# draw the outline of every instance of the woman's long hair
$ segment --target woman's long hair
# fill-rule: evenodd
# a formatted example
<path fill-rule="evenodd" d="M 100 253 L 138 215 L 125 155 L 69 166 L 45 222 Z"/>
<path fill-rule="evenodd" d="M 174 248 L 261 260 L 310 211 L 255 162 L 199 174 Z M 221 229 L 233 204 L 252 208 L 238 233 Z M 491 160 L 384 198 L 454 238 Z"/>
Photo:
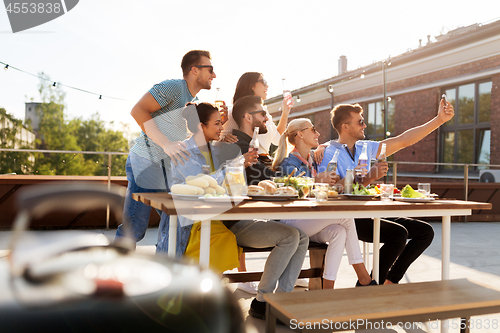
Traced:
<path fill-rule="evenodd" d="M 306 118 L 298 118 L 293 120 L 288 124 L 287 128 L 280 138 L 278 148 L 277 148 L 272 166 L 274 170 L 276 170 L 288 154 L 288 150 L 289 144 L 295 146 L 295 138 L 298 132 L 312 126 L 312 124 L 310 120 Z"/>
<path fill-rule="evenodd" d="M 235 91 L 233 98 L 233 105 L 240 98 L 249 95 L 254 95 L 254 92 L 252 88 L 258 81 L 262 74 L 257 72 L 245 72 L 239 79 Z"/>
<path fill-rule="evenodd" d="M 182 116 L 186 119 L 187 127 L 192 134 L 194 134 L 199 130 L 198 125 L 201 123 L 207 125 L 209 120 L 213 113 L 219 112 L 218 108 L 212 104 L 204 102 L 198 104 L 190 102 L 187 103 L 185 108 L 182 112 Z"/>

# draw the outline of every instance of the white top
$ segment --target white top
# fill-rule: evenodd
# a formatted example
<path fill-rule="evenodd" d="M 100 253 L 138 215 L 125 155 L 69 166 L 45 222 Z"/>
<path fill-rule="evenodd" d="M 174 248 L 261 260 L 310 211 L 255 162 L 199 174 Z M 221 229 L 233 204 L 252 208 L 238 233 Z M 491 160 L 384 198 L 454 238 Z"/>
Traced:
<path fill-rule="evenodd" d="M 268 154 L 269 152 L 270 145 L 273 144 L 277 146 L 279 143 L 280 135 L 275 124 L 272 120 L 272 118 L 268 111 L 266 106 L 264 106 L 264 110 L 266 111 L 268 119 L 266 125 L 268 132 L 264 134 L 259 134 L 259 144 L 260 144 L 258 152 L 260 154 Z M 232 107 L 229 107 L 228 112 L 228 120 L 223 126 L 223 133 L 232 133 L 232 129 L 238 129 L 238 127 L 232 116 Z"/>

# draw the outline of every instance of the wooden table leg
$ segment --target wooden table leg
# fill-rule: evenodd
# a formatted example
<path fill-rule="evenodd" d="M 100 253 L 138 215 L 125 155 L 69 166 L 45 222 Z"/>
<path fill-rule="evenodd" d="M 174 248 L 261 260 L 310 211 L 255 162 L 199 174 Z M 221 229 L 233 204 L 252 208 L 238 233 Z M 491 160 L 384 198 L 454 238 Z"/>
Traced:
<path fill-rule="evenodd" d="M 451 216 L 443 216 L 442 219 L 442 280 L 450 280 L 450 250 L 451 220 Z"/>
<path fill-rule="evenodd" d="M 168 257 L 173 258 L 175 258 L 176 254 L 176 247 L 177 227 L 177 215 L 171 215 L 169 218 L 169 236 L 168 253 Z"/>
<path fill-rule="evenodd" d="M 379 251 L 380 244 L 380 218 L 374 218 L 373 241 L 373 261 L 372 278 L 380 284 L 379 277 L 379 272 L 380 250 Z"/>
<path fill-rule="evenodd" d="M 267 302 L 266 303 L 266 333 L 275 333 L 276 329 L 276 324 L 277 320 L 276 316 L 272 313 L 271 309 L 271 305 Z"/>
<path fill-rule="evenodd" d="M 208 269 L 209 265 L 210 253 L 210 246 L 211 224 L 211 220 L 203 220 L 201 223 L 200 247 L 200 259 L 199 263 L 202 268 L 204 269 Z"/>

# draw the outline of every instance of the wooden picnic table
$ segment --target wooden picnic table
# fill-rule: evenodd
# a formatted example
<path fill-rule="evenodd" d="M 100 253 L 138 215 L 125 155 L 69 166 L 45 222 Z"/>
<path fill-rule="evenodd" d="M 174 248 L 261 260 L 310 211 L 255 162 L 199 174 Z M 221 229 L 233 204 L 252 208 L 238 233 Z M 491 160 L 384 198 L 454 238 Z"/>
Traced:
<path fill-rule="evenodd" d="M 450 240 L 451 216 L 462 216 L 471 215 L 473 210 L 480 210 L 491 209 L 490 203 L 455 200 L 436 200 L 424 203 L 411 203 L 398 201 L 388 202 L 383 202 L 379 200 L 369 200 L 365 201 L 340 199 L 323 202 L 317 202 L 313 200 L 263 201 L 247 200 L 235 202 L 228 200 L 224 202 L 210 202 L 202 200 L 186 200 L 174 198 L 169 193 L 134 193 L 133 198 L 170 215 L 170 223 L 168 256 L 175 257 L 177 215 L 181 215 L 195 221 L 202 221 L 202 225 L 200 245 L 200 266 L 208 268 L 210 248 L 210 220 L 278 219 L 313 219 L 336 218 L 373 218 L 374 222 L 373 261 L 373 278 L 378 281 L 380 234 L 380 218 L 399 217 L 429 217 L 433 216 L 442 217 L 442 280 L 449 279 L 450 255 Z"/>

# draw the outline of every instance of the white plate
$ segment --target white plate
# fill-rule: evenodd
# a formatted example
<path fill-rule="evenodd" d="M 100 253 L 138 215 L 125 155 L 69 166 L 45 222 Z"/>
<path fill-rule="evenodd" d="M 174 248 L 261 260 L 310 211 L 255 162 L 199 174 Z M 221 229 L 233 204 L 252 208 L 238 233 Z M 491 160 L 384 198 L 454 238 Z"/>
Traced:
<path fill-rule="evenodd" d="M 264 201 L 287 201 L 291 200 L 298 199 L 298 195 L 249 195 L 253 200 Z"/>
<path fill-rule="evenodd" d="M 174 194 L 170 192 L 167 193 L 173 196 L 171 197 L 175 199 L 188 200 L 199 200 L 200 198 L 200 196 L 198 195 L 190 195 Z"/>
<path fill-rule="evenodd" d="M 417 202 L 415 203 L 422 202 L 430 202 L 435 200 L 436 199 L 432 197 L 430 198 L 412 198 L 398 197 L 394 197 L 394 200 L 398 201 L 409 202 Z"/>
<path fill-rule="evenodd" d="M 364 195 L 346 194 L 340 194 L 340 197 L 344 197 L 348 199 L 355 200 L 372 200 L 372 199 L 380 197 L 380 195 Z"/>
<path fill-rule="evenodd" d="M 208 197 L 200 196 L 199 198 L 205 200 L 203 201 L 212 202 L 237 202 L 242 201 L 246 199 L 250 199 L 250 197 L 246 196 L 232 196 L 234 197 L 226 196 L 221 196 L 217 197 L 217 196 L 212 197 Z"/>

